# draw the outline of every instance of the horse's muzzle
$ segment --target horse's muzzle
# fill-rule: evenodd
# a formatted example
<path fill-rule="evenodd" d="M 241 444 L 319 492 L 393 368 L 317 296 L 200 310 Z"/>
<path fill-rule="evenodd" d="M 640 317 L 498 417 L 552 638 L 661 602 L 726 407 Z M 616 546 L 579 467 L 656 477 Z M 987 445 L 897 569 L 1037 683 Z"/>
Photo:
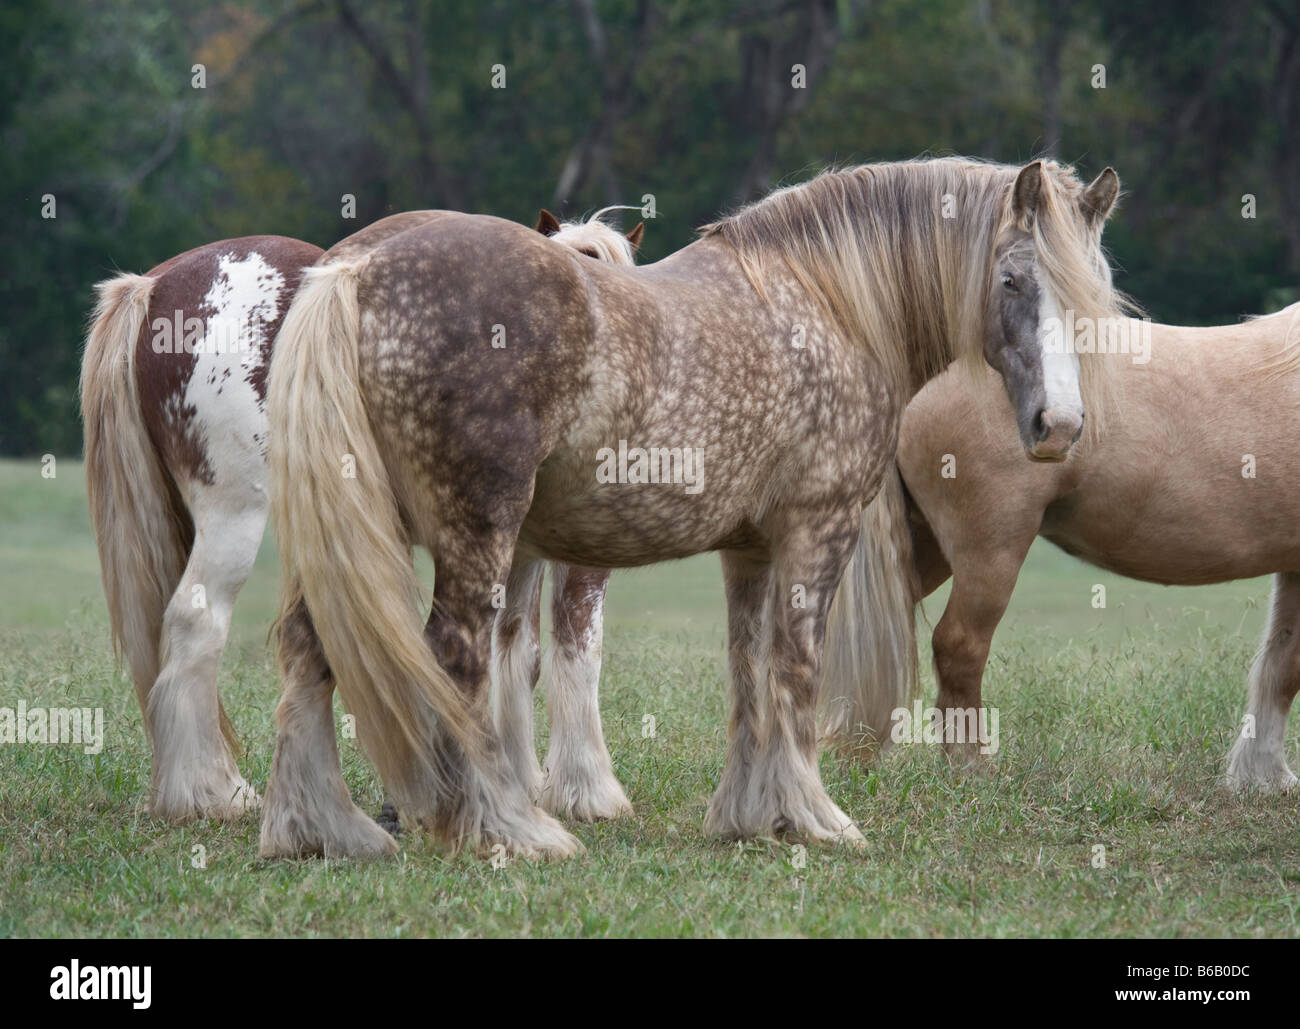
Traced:
<path fill-rule="evenodd" d="M 1072 446 L 1081 436 L 1084 419 L 1084 414 L 1049 408 L 1040 411 L 1034 422 L 1034 438 L 1028 450 L 1030 458 L 1043 461 L 1062 461 L 1066 459 Z"/>

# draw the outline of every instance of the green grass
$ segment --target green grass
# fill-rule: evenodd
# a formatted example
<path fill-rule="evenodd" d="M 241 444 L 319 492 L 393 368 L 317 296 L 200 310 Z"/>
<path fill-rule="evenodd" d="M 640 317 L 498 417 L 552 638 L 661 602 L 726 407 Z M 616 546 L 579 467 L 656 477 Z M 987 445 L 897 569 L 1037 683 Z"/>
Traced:
<path fill-rule="evenodd" d="M 0 706 L 103 706 L 107 743 L 95 757 L 69 746 L 0 745 L 0 936 L 616 936 L 887 935 L 910 936 L 1294 936 L 1300 927 L 1299 805 L 1294 797 L 1232 795 L 1217 781 L 1243 706 L 1245 673 L 1263 621 L 1265 580 L 1191 590 L 1161 589 L 1108 576 L 1037 544 L 994 648 L 985 685 L 986 702 L 1000 709 L 1002 740 L 992 775 L 954 778 L 935 747 L 904 747 L 868 770 L 826 758 L 822 771 L 832 796 L 858 820 L 870 844 L 864 853 L 814 847 L 797 869 L 797 851 L 779 843 L 724 845 L 700 831 L 705 807 L 720 770 L 725 736 L 724 626 L 717 561 L 707 557 L 617 576 L 611 586 L 601 700 L 614 766 L 638 812 L 632 820 L 576 828 L 587 855 L 559 865 L 512 863 L 501 869 L 468 854 L 448 859 L 429 840 L 406 834 L 398 858 L 371 864 L 328 861 L 264 862 L 256 858 L 257 820 L 172 827 L 140 813 L 149 758 L 132 689 L 113 669 L 79 466 L 64 460 L 51 481 L 32 463 L 0 462 Z M 245 741 L 244 775 L 264 786 L 271 756 L 277 683 L 264 641 L 275 598 L 274 556 L 268 545 L 242 598 L 221 679 L 227 706 Z M 342 741 L 345 776 L 363 808 L 378 811 L 383 790 L 353 742 Z M 1091 607 L 1093 583 L 1107 586 L 1107 608 Z M 654 715 L 658 734 L 642 739 L 644 715 Z M 1106 847 L 1105 868 L 1092 867 L 1097 845 Z M 937 620 L 943 594 L 927 605 Z"/>

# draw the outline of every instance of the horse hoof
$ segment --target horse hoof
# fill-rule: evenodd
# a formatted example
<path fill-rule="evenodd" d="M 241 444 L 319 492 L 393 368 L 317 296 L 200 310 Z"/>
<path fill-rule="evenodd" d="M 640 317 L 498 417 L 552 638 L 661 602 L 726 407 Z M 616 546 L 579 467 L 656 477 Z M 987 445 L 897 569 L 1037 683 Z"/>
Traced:
<path fill-rule="evenodd" d="M 395 837 L 401 834 L 403 830 L 397 810 L 391 802 L 386 801 L 382 806 L 380 814 L 376 819 L 378 825 L 391 835 Z"/>

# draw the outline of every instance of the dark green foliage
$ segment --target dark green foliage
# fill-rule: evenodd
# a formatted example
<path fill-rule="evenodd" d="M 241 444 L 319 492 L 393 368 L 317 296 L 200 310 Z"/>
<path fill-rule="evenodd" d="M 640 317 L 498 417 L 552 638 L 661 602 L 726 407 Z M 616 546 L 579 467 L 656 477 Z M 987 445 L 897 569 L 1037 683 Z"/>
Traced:
<path fill-rule="evenodd" d="M 222 4 L 185 0 L 5 0 L 0 16 L 0 454 L 74 453 L 80 449 L 75 387 L 80 345 L 94 282 L 117 270 L 142 271 L 187 248 L 227 236 L 278 232 L 325 245 L 395 210 L 445 206 L 530 221 L 544 204 L 568 216 L 654 194 L 658 214 L 645 235 L 644 258 L 656 259 L 689 242 L 694 227 L 777 182 L 800 180 L 826 164 L 951 151 L 1017 162 L 1051 147 L 1090 175 L 1112 163 L 1129 192 L 1108 236 L 1125 287 L 1159 320 L 1208 324 L 1277 308 L 1300 297 L 1300 18 L 1287 3 L 1242 5 L 1223 0 L 1144 4 L 1107 0 L 1083 8 L 1060 0 L 809 0 L 612 0 L 521 4 L 498 0 L 234 0 Z M 795 63 L 807 66 L 807 91 L 790 88 Z M 207 68 L 207 89 L 190 86 L 195 63 Z M 56 197 L 57 219 L 41 218 L 45 194 Z M 1256 197 L 1257 217 L 1242 218 L 1242 195 Z M 344 194 L 355 196 L 356 218 L 341 217 Z M 506 67 L 506 89 L 491 88 L 496 64 Z M 1106 88 L 1092 85 L 1097 64 L 1105 65 Z"/>

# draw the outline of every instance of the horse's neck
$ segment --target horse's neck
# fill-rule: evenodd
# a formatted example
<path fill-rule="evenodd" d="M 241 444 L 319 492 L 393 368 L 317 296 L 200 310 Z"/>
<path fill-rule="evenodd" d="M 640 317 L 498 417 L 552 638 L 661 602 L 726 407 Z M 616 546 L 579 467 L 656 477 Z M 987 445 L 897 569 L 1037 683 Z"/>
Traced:
<path fill-rule="evenodd" d="M 733 246 L 716 237 L 706 237 L 654 264 L 638 267 L 636 276 L 653 290 L 662 289 L 663 302 L 680 313 L 684 304 L 722 305 L 730 320 L 755 325 L 770 323 L 773 330 L 792 340 L 792 346 L 800 329 L 836 339 L 836 346 L 859 349 L 897 395 L 900 408 L 934 376 L 930 370 L 942 362 L 934 354 L 951 354 L 943 329 L 942 316 L 925 317 L 923 312 L 896 310 L 893 317 L 902 336 L 901 340 L 869 341 L 859 339 L 858 326 L 847 324 L 842 312 L 831 312 L 823 299 L 809 290 L 778 253 L 765 254 L 758 283 L 751 281 Z M 672 286 L 690 285 L 682 293 L 670 292 Z"/>
<path fill-rule="evenodd" d="M 657 262 L 637 266 L 636 274 L 649 280 L 676 280 L 689 283 L 715 276 L 722 270 L 733 267 L 738 275 L 743 276 L 733 250 L 721 240 L 715 237 L 708 237 L 698 240 L 668 255 Z"/>

